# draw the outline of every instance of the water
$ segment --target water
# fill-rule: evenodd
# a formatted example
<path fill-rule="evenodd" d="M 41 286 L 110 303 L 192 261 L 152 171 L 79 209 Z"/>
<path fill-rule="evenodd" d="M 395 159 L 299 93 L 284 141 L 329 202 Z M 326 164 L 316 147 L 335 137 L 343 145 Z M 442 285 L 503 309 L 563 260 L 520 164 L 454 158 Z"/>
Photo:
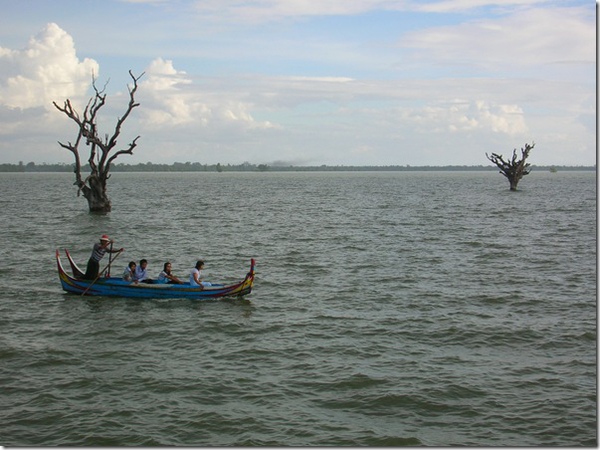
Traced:
<path fill-rule="evenodd" d="M 596 180 L 594 172 L 534 172 L 522 180 L 519 192 L 509 192 L 506 180 L 496 172 L 114 174 L 108 183 L 114 211 L 104 216 L 88 214 L 86 201 L 77 197 L 71 174 L 0 174 L 3 243 L 0 250 L 3 288 L 0 301 L 0 445 L 11 446 L 402 446 L 597 446 L 596 237 Z M 176 275 L 186 276 L 198 257 L 206 258 L 208 279 L 232 282 L 246 274 L 251 256 L 257 259 L 256 288 L 246 301 L 137 300 L 116 298 L 83 298 L 62 293 L 55 269 L 54 250 L 68 248 L 83 267 L 94 241 L 106 232 L 127 250 L 115 263 L 119 273 L 130 259 L 148 258 L 150 272 L 156 275 L 169 259 Z"/>

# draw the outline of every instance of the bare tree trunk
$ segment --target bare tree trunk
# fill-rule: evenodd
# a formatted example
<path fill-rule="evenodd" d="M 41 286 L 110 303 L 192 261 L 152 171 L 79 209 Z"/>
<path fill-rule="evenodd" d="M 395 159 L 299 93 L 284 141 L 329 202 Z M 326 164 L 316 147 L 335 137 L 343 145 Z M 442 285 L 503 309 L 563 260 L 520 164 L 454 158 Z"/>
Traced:
<path fill-rule="evenodd" d="M 89 210 L 90 212 L 105 213 L 110 212 L 112 208 L 111 202 L 106 191 L 106 182 L 103 182 L 95 176 L 90 176 L 87 180 L 87 185 L 82 188 L 83 197 L 88 201 Z"/>
<path fill-rule="evenodd" d="M 78 197 L 81 192 L 88 202 L 90 212 L 106 213 L 111 211 L 112 206 L 107 194 L 107 183 L 112 162 L 119 156 L 123 154 L 132 154 L 139 136 L 132 141 L 127 148 L 111 153 L 115 147 L 123 124 L 133 109 L 139 105 L 134 99 L 138 86 L 137 82 L 143 75 L 136 77 L 129 71 L 131 77 L 133 81 L 133 87 L 129 87 L 130 100 L 126 112 L 118 119 L 112 137 L 106 134 L 104 140 L 100 138 L 97 126 L 97 116 L 105 101 L 104 87 L 100 92 L 97 88 L 94 77 L 91 82 L 96 95 L 90 99 L 83 113 L 83 119 L 73 108 L 68 98 L 62 107 L 53 102 L 54 106 L 78 125 L 78 133 L 75 143 L 70 142 L 66 144 L 59 142 L 60 146 L 72 152 L 75 159 L 74 171 L 76 180 L 74 184 L 78 187 Z M 84 180 L 81 173 L 82 168 L 79 147 L 82 140 L 90 149 L 88 161 L 90 168 L 90 173 Z"/>

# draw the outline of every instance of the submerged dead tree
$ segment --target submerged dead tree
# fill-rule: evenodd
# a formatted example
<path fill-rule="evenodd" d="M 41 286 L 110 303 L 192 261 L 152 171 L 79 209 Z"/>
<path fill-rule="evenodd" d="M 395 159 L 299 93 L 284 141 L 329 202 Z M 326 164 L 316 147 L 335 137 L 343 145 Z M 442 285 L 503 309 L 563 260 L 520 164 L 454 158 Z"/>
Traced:
<path fill-rule="evenodd" d="M 62 107 L 53 101 L 54 106 L 77 124 L 78 132 L 75 142 L 66 144 L 59 142 L 60 146 L 72 152 L 75 159 L 74 171 L 76 180 L 73 184 L 78 187 L 78 196 L 82 193 L 87 200 L 90 212 L 106 213 L 111 211 L 111 202 L 107 195 L 107 182 L 112 162 L 122 154 L 132 155 L 139 135 L 125 148 L 115 151 L 117 140 L 121 132 L 122 125 L 135 107 L 140 106 L 135 101 L 135 96 L 138 86 L 138 81 L 144 74 L 136 77 L 129 71 L 131 77 L 133 81 L 133 86 L 128 86 L 129 94 L 129 101 L 127 109 L 123 115 L 118 119 L 112 136 L 105 134 L 104 138 L 100 137 L 97 122 L 99 112 L 105 104 L 106 98 L 105 90 L 106 84 L 102 90 L 97 89 L 94 76 L 91 81 L 95 94 L 88 102 L 82 117 L 74 109 L 68 98 Z M 89 148 L 89 157 L 87 161 L 90 167 L 90 174 L 84 179 L 81 172 L 82 168 L 80 150 L 81 142 Z"/>
<path fill-rule="evenodd" d="M 486 153 L 486 157 L 500 169 L 500 173 L 504 175 L 509 181 L 511 191 L 516 191 L 519 181 L 526 175 L 530 173 L 530 163 L 525 163 L 530 151 L 535 146 L 535 142 L 530 145 L 526 143 L 524 148 L 521 148 L 521 160 L 517 159 L 517 150 L 513 149 L 513 158 L 509 161 L 505 161 L 502 156 L 492 152 L 491 156 Z"/>

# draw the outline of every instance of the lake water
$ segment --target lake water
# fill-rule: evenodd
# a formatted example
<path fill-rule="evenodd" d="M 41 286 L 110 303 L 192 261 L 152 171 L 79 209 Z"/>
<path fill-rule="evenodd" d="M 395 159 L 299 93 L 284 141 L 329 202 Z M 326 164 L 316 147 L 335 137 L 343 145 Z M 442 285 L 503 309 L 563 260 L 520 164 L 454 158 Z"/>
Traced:
<path fill-rule="evenodd" d="M 84 197 L 77 198 L 72 174 L 0 174 L 2 223 L 0 318 L 0 445 L 11 446 L 512 446 L 597 446 L 597 221 L 595 172 L 533 172 L 521 181 L 518 192 L 509 192 L 508 183 L 498 172 L 274 173 L 114 173 L 108 184 L 114 210 L 108 215 L 89 215 Z M 94 243 L 105 232 L 126 250 L 112 265 L 119 274 L 129 259 L 148 258 L 150 273 L 156 276 L 168 259 L 176 275 L 187 276 L 197 258 L 204 257 L 209 280 L 232 281 L 245 276 L 252 256 L 258 261 L 255 288 L 246 301 L 141 300 L 71 296 L 61 291 L 54 258 L 55 249 L 67 248 L 83 267 Z"/>

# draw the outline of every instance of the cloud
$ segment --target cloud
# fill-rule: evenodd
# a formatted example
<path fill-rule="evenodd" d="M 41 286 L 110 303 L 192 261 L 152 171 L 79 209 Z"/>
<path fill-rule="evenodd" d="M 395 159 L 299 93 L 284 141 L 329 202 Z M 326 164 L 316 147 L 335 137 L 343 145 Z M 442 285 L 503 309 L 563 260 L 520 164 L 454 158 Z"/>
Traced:
<path fill-rule="evenodd" d="M 254 24 L 288 19 L 330 16 L 343 16 L 356 15 L 376 11 L 409 11 L 443 13 L 450 12 L 462 12 L 489 7 L 499 7 L 506 8 L 518 6 L 529 6 L 547 2 L 547 0 L 446 0 L 434 1 L 412 0 L 324 0 L 318 1 L 308 0 L 198 0 L 194 4 L 193 8 L 198 15 L 214 19 L 218 17 L 222 20 Z"/>
<path fill-rule="evenodd" d="M 159 128 L 167 128 L 171 126 L 182 127 L 234 127 L 242 130 L 263 129 L 274 127 L 269 121 L 256 121 L 249 112 L 251 105 L 242 101 L 236 92 L 220 92 L 216 94 L 210 87 L 194 84 L 193 80 L 183 71 L 179 71 L 174 68 L 173 61 L 156 58 L 149 66 L 146 71 L 147 79 L 140 84 L 140 101 L 146 102 L 142 113 L 142 124 L 155 130 Z"/>
<path fill-rule="evenodd" d="M 413 8 L 419 11 L 437 13 L 451 13 L 462 12 L 475 9 L 489 7 L 503 7 L 501 8 L 524 6 L 531 6 L 547 2 L 547 0 L 475 0 L 443 0 L 437 1 L 425 2 L 421 1 L 413 3 Z"/>
<path fill-rule="evenodd" d="M 27 47 L 21 50 L 0 49 L 0 104 L 7 107 L 23 109 L 41 107 L 52 110 L 52 101 L 60 102 L 67 98 L 80 97 L 86 93 L 90 85 L 92 73 L 97 75 L 100 67 L 96 61 L 86 58 L 82 62 L 77 57 L 72 37 L 54 23 L 50 23 L 38 34 L 30 40 Z"/>
<path fill-rule="evenodd" d="M 195 3 L 195 11 L 203 15 L 226 17 L 233 20 L 256 23 L 280 20 L 286 18 L 316 16 L 341 15 L 351 15 L 366 12 L 370 10 L 405 4 L 405 1 L 378 0 L 330 0 L 316 2 L 312 0 L 251 0 L 247 1 L 231 0 L 200 0 Z"/>
<path fill-rule="evenodd" d="M 405 35 L 400 42 L 401 47 L 416 49 L 422 53 L 422 57 L 434 60 L 439 64 L 450 64 L 456 67 L 464 65 L 511 73 L 518 73 L 525 68 L 537 67 L 552 64 L 581 63 L 591 68 L 595 63 L 595 44 L 596 30 L 594 17 L 589 15 L 589 10 L 581 8 L 550 8 L 520 10 L 497 19 L 487 18 L 463 23 L 457 26 L 447 26 L 423 29 Z"/>
<path fill-rule="evenodd" d="M 472 102 L 464 100 L 455 100 L 448 105 L 442 106 L 431 105 L 415 110 L 403 110 L 401 116 L 403 121 L 413 122 L 416 130 L 422 133 L 456 133 L 478 131 L 487 131 L 495 133 L 502 133 L 511 136 L 525 135 L 529 130 L 525 123 L 523 111 L 518 105 L 497 105 L 481 100 Z"/>
<path fill-rule="evenodd" d="M 149 66 L 145 72 L 147 78 L 140 83 L 140 98 L 148 97 L 153 108 L 144 108 L 141 113 L 144 120 L 150 127 L 187 124 L 197 119 L 201 124 L 206 112 L 187 101 L 184 95 L 180 93 L 181 86 L 192 83 L 185 76 L 185 72 L 175 70 L 172 61 L 156 58 Z"/>

